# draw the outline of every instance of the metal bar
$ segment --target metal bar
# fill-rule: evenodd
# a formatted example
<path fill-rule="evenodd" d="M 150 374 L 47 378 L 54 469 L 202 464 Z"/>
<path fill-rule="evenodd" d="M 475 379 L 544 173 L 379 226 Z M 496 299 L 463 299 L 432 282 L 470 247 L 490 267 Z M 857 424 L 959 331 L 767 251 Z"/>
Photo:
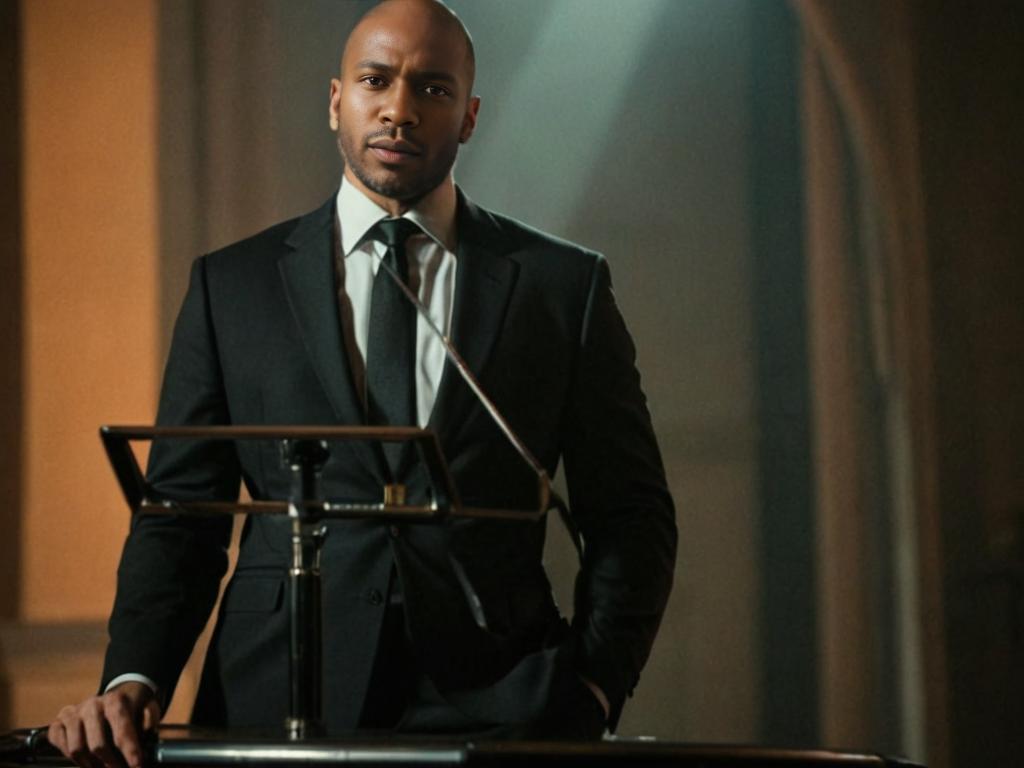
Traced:
<path fill-rule="evenodd" d="M 316 507 L 305 504 L 306 500 L 320 496 L 320 473 L 330 454 L 325 441 L 312 439 L 284 440 L 281 446 L 282 460 L 292 473 L 288 513 L 292 520 L 292 562 L 289 570 L 290 650 L 290 706 L 285 725 L 290 739 L 302 739 L 325 733 L 323 713 L 322 638 L 322 611 L 320 565 L 321 548 L 326 532 Z"/>
<path fill-rule="evenodd" d="M 101 427 L 100 434 L 108 458 L 130 509 L 135 511 L 143 501 L 142 489 L 146 483 L 135 455 L 128 441 L 119 437 L 116 432 L 116 428 Z"/>
<path fill-rule="evenodd" d="M 431 503 L 414 505 L 314 500 L 295 500 L 297 504 L 316 509 L 321 518 L 344 519 L 378 515 L 382 518 L 412 520 L 424 518 L 440 519 L 448 515 L 464 518 L 529 521 L 539 520 L 548 510 L 553 493 L 549 477 L 541 468 L 537 473 L 539 505 L 531 510 L 495 508 L 463 507 L 435 434 L 427 430 L 410 427 L 349 426 L 341 427 L 303 426 L 251 426 L 216 425 L 212 426 L 102 426 L 100 431 L 108 456 L 133 512 L 148 514 L 186 513 L 200 515 L 245 514 L 282 514 L 287 512 L 287 502 L 261 500 L 246 502 L 154 500 L 147 497 L 147 485 L 128 442 L 168 438 L 215 440 L 261 440 L 344 441 L 363 440 L 389 442 L 414 441 L 427 472 L 434 498 Z M 533 461 L 528 462 L 537 471 Z"/>
<path fill-rule="evenodd" d="M 143 500 L 136 513 L 153 515 L 186 513 L 191 515 L 210 516 L 240 513 L 262 515 L 283 515 L 289 513 L 289 502 L 281 501 L 224 502 L 214 501 L 157 501 Z M 364 519 L 378 516 L 382 519 L 413 522 L 438 519 L 439 511 L 436 505 L 388 505 L 380 503 L 308 502 L 302 506 L 318 509 L 320 519 Z M 495 508 L 461 507 L 451 511 L 448 516 L 456 518 L 520 521 L 536 521 L 545 513 L 538 510 L 522 510 Z"/>
<path fill-rule="evenodd" d="M 189 438 L 213 440 L 220 439 L 228 440 L 241 439 L 250 440 L 267 439 L 278 440 L 284 438 L 298 440 L 377 440 L 392 442 L 412 440 L 423 436 L 425 430 L 413 427 L 346 426 L 342 427 L 276 425 L 272 426 L 252 425 L 161 426 L 121 425 L 123 426 L 101 426 L 101 433 L 129 440 L 143 440 L 163 437 L 172 438 Z"/>
<path fill-rule="evenodd" d="M 171 742 L 164 746 L 158 747 L 156 757 L 157 764 L 194 766 L 199 765 L 329 765 L 345 764 L 368 765 L 464 765 L 467 761 L 467 749 L 459 746 L 432 747 L 428 746 L 390 746 L 270 744 L 226 744 L 218 745 L 196 744 L 177 744 Z"/>

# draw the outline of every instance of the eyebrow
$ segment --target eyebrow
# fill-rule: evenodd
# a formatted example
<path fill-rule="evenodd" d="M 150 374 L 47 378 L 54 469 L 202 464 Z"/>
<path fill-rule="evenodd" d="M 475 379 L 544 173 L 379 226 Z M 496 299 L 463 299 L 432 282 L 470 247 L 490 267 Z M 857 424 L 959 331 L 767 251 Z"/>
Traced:
<path fill-rule="evenodd" d="M 419 80 L 423 80 L 440 81 L 453 84 L 457 82 L 455 76 L 449 72 L 438 70 L 417 71 L 414 76 Z M 396 69 L 385 63 L 372 60 L 363 60 L 356 63 L 356 69 L 368 69 L 390 73 Z"/>

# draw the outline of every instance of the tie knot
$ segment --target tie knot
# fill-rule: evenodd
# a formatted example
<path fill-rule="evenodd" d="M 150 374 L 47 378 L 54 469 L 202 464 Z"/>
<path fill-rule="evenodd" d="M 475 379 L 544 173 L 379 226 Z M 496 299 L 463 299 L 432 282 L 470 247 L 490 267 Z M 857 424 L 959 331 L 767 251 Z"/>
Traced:
<path fill-rule="evenodd" d="M 380 220 L 368 233 L 369 237 L 384 243 L 391 249 L 401 248 L 412 235 L 422 232 L 421 228 L 414 222 L 406 218 L 390 218 Z"/>

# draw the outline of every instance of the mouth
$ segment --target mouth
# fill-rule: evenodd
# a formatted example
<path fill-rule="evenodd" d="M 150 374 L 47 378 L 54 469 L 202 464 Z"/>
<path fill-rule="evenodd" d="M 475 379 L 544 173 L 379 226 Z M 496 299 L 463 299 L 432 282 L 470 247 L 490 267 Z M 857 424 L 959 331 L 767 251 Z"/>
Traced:
<path fill-rule="evenodd" d="M 420 148 L 409 142 L 401 140 L 381 139 L 368 144 L 370 151 L 382 162 L 389 164 L 399 164 L 412 161 L 421 154 Z"/>

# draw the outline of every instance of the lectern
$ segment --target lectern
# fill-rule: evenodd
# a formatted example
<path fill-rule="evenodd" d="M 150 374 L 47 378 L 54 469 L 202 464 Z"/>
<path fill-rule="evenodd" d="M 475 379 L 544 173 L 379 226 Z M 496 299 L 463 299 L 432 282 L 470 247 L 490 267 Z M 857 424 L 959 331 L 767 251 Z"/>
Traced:
<path fill-rule="evenodd" d="M 803 750 L 744 746 L 683 744 L 643 739 L 615 739 L 592 743 L 564 742 L 485 742 L 391 736 L 386 739 L 355 736 L 347 739 L 308 738 L 300 741 L 275 739 L 266 736 L 207 732 L 175 726 L 162 726 L 146 746 L 149 764 L 182 768 L 233 766 L 237 768 L 288 768 L 292 766 L 354 768 L 428 768 L 432 766 L 478 766 L 482 768 L 552 768 L 559 766 L 610 768 L 830 768 L 925 768 L 919 764 L 871 753 L 820 749 Z M 43 728 L 13 733 L 0 740 L 0 765 L 71 765 L 46 744 Z"/>

